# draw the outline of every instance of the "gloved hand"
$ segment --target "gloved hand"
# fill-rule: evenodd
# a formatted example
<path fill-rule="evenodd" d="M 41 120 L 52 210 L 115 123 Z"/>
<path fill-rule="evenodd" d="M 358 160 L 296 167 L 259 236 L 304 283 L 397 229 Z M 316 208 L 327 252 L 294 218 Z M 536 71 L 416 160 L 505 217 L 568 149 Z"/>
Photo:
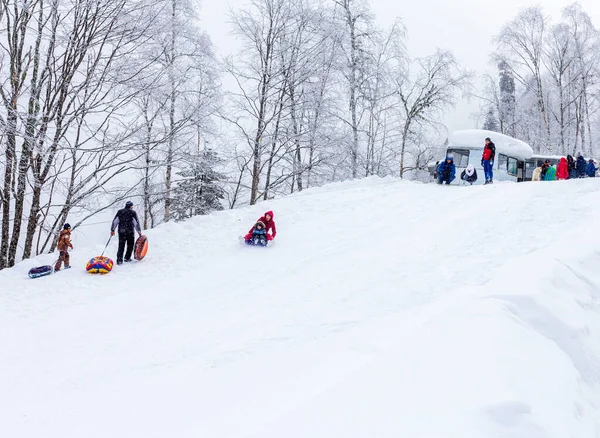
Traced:
<path fill-rule="evenodd" d="M 481 163 L 482 168 L 484 165 L 484 161 L 482 158 Z"/>
<path fill-rule="evenodd" d="M 142 232 L 137 233 L 139 234 L 139 237 L 142 237 Z"/>
<path fill-rule="evenodd" d="M 115 234 L 115 232 L 113 231 L 111 231 L 111 236 L 114 236 Z"/>
<path fill-rule="evenodd" d="M 494 161 L 492 160 L 489 161 L 491 167 L 493 167 L 494 163 Z"/>

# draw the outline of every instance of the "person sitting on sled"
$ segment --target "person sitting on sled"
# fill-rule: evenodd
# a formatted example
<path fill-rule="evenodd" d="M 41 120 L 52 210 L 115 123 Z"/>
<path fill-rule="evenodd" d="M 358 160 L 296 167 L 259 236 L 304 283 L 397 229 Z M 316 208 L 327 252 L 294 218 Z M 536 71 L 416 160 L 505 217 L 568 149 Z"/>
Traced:
<path fill-rule="evenodd" d="M 245 243 L 249 245 L 265 246 L 267 245 L 268 237 L 264 222 L 258 221 L 253 228 L 251 232 L 245 238 Z"/>
<path fill-rule="evenodd" d="M 70 232 L 71 228 L 70 224 L 66 223 L 63 228 L 59 235 L 57 243 L 57 248 L 59 251 L 59 257 L 55 265 L 54 270 L 59 272 L 64 261 L 65 269 L 70 268 L 70 257 L 68 252 L 68 248 L 73 249 L 73 246 L 70 240 Z"/>
<path fill-rule="evenodd" d="M 267 211 L 262 217 L 258 219 L 257 224 L 260 222 L 264 225 L 266 237 L 268 241 L 273 241 L 277 233 L 275 223 L 273 219 L 274 216 L 272 211 Z M 253 227 L 244 238 L 247 244 L 250 239 L 251 239 L 253 231 L 256 227 Z M 268 232 L 271 231 L 271 234 Z"/>

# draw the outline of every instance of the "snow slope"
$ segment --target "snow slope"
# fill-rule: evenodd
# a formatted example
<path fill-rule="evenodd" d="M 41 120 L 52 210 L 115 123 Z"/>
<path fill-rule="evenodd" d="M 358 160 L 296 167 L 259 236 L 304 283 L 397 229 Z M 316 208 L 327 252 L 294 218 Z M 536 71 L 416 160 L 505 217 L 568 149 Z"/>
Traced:
<path fill-rule="evenodd" d="M 25 277 L 30 266 L 51 262 L 52 255 L 25 262 L 0 273 L 0 437 L 149 437 L 371 438 L 600 437 L 600 237 L 596 231 L 600 213 L 600 180 L 448 187 L 373 178 L 327 186 L 247 209 L 222 212 L 149 231 L 150 251 L 144 262 L 118 267 L 106 277 L 85 274 L 85 260 L 102 252 L 103 242 L 86 249 L 81 238 L 72 254 L 74 269 L 32 281 Z M 237 240 L 266 209 L 274 209 L 279 233 L 275 245 L 265 250 L 240 246 Z M 114 256 L 116 243 L 112 242 L 108 252 Z"/>

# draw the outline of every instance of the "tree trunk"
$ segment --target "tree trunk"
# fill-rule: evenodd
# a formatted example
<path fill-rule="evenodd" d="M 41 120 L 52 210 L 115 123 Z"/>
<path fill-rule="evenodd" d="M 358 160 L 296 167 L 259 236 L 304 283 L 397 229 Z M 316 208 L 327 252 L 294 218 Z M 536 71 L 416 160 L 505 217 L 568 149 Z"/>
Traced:
<path fill-rule="evenodd" d="M 407 120 L 404 125 L 402 140 L 401 148 L 400 165 L 400 174 L 399 174 L 401 179 L 403 178 L 405 169 L 405 155 L 406 143 L 410 125 L 410 120 Z"/>
<path fill-rule="evenodd" d="M 10 225 L 11 195 L 12 189 L 12 182 L 13 166 L 15 158 L 15 140 L 16 122 L 17 118 L 15 108 L 9 112 L 7 119 L 7 130 L 6 134 L 7 142 L 5 152 L 5 168 L 4 183 L 2 205 L 2 237 L 0 245 L 0 270 L 8 266 L 8 253 L 10 234 L 9 235 Z"/>
<path fill-rule="evenodd" d="M 172 6 L 171 39 L 169 53 L 170 51 L 169 70 L 169 77 L 171 88 L 169 118 L 169 127 L 170 131 L 169 135 L 166 165 L 165 217 L 164 218 L 165 222 L 169 221 L 170 217 L 171 196 L 172 186 L 172 171 L 175 128 L 175 113 L 176 91 L 174 67 L 175 59 L 175 49 L 176 15 L 176 8 L 177 4 L 176 0 L 172 0 Z"/>

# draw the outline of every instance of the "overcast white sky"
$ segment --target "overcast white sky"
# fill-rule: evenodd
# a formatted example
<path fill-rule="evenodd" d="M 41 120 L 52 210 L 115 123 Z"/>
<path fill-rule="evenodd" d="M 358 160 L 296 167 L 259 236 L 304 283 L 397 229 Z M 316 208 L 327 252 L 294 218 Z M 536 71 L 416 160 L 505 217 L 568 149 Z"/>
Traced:
<path fill-rule="evenodd" d="M 408 30 L 408 46 L 411 56 L 424 56 L 434 51 L 438 47 L 452 50 L 463 65 L 479 74 L 494 70 L 489 61 L 489 55 L 493 49 L 491 40 L 504 23 L 512 19 L 521 8 L 541 4 L 546 14 L 557 20 L 563 8 L 573 2 L 566 0 L 546 0 L 537 2 L 524 0 L 404 0 L 370 0 L 373 11 L 380 26 L 389 26 L 397 16 L 402 19 Z M 228 23 L 228 11 L 246 5 L 248 0 L 201 0 L 203 3 L 201 13 L 201 25 L 208 32 L 221 57 L 231 53 L 235 46 L 235 41 L 230 34 L 230 27 Z M 448 114 L 445 121 L 450 131 L 477 127 L 473 115 L 478 109 L 478 102 L 461 102 L 455 110 Z M 600 0 L 580 0 L 579 2 L 591 17 L 596 26 L 600 28 Z"/>

